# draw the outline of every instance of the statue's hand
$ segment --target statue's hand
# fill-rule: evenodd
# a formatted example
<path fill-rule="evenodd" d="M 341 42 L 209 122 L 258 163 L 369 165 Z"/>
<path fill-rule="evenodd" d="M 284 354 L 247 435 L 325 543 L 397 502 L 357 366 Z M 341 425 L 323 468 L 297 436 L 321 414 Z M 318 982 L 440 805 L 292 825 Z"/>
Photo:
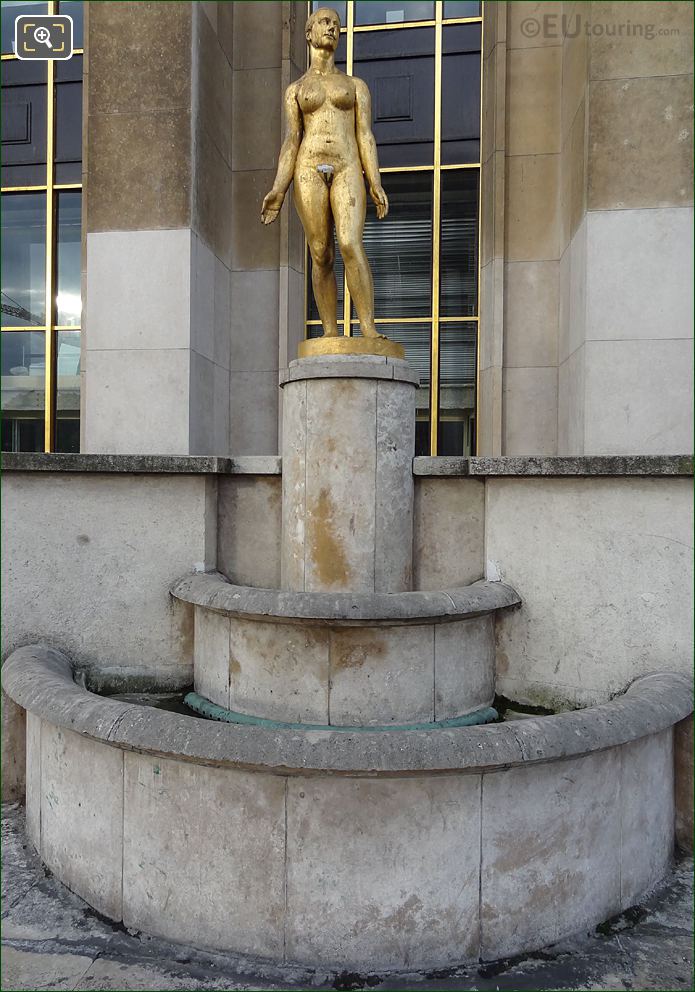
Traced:
<path fill-rule="evenodd" d="M 284 201 L 285 194 L 280 191 L 273 189 L 266 196 L 263 201 L 261 214 L 261 218 L 264 225 L 272 223 L 277 217 Z"/>
<path fill-rule="evenodd" d="M 370 187 L 370 195 L 376 207 L 378 219 L 383 219 L 388 214 L 388 198 L 381 184 Z"/>

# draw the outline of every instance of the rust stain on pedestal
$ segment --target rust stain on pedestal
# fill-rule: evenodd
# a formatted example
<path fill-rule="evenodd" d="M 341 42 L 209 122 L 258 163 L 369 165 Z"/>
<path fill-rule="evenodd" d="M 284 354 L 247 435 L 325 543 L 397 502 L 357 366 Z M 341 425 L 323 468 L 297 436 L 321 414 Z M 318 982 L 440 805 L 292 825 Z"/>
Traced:
<path fill-rule="evenodd" d="M 328 489 L 320 489 L 318 497 L 308 509 L 307 518 L 307 535 L 311 558 L 314 564 L 318 578 L 323 587 L 334 587 L 349 588 L 351 573 L 342 542 L 335 532 L 333 502 Z"/>

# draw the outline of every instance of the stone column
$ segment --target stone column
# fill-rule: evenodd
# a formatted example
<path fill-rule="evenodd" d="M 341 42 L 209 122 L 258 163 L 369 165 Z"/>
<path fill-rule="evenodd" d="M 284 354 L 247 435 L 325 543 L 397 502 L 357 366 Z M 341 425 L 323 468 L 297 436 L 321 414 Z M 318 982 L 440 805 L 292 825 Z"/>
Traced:
<path fill-rule="evenodd" d="M 281 376 L 283 391 L 283 490 L 282 587 L 293 591 L 402 592 L 412 588 L 413 476 L 416 377 L 404 360 L 375 356 L 336 355 L 298 359 Z"/>

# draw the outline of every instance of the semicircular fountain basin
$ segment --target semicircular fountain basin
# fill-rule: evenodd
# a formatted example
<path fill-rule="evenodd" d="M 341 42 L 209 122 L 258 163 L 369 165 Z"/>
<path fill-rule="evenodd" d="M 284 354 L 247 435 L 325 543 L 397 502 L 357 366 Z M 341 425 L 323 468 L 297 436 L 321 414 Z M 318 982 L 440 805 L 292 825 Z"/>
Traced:
<path fill-rule="evenodd" d="M 30 835 L 46 864 L 65 884 L 110 918 L 170 939 L 287 962 L 365 970 L 444 967 L 473 959 L 491 960 L 533 950 L 603 920 L 634 904 L 663 876 L 671 860 L 674 828 L 672 726 L 691 711 L 691 685 L 682 675 L 663 673 L 638 678 L 623 695 L 594 708 L 507 723 L 429 730 L 304 730 L 218 723 L 97 696 L 75 683 L 69 661 L 55 649 L 39 645 L 17 649 L 3 668 L 4 690 L 27 711 L 27 818 Z"/>

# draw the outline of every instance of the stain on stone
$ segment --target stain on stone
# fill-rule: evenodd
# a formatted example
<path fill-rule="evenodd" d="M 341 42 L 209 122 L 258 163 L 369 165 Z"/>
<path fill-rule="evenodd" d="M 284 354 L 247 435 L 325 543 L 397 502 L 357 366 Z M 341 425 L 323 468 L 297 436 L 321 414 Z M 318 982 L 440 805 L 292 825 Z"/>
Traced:
<path fill-rule="evenodd" d="M 386 653 L 386 647 L 382 640 L 376 639 L 365 639 L 364 631 L 360 631 L 360 638 L 357 644 L 344 640 L 344 636 L 337 636 L 334 641 L 331 658 L 334 669 L 355 669 L 360 668 L 369 661 L 373 661 L 377 658 L 383 657 Z"/>
<path fill-rule="evenodd" d="M 310 553 L 316 569 L 318 579 L 324 587 L 348 588 L 351 575 L 342 542 L 335 532 L 335 510 L 329 490 L 323 487 L 314 503 L 308 507 L 306 526 Z"/>
<path fill-rule="evenodd" d="M 230 669 L 230 675 L 239 675 L 241 672 L 241 665 L 237 659 L 232 655 L 230 655 L 229 667 Z"/>
<path fill-rule="evenodd" d="M 78 544 L 85 545 L 90 543 L 90 537 L 85 534 L 78 534 L 76 539 Z"/>
<path fill-rule="evenodd" d="M 346 971 L 344 971 L 335 977 L 332 987 L 337 990 L 358 990 L 375 987 L 381 983 L 381 977 L 374 975 L 363 975 Z"/>
<path fill-rule="evenodd" d="M 649 915 L 647 910 L 639 904 L 628 909 L 623 912 L 612 917 L 600 924 L 595 929 L 597 934 L 604 937 L 611 937 L 624 931 L 632 929 Z"/>
<path fill-rule="evenodd" d="M 478 970 L 480 977 L 486 979 L 492 978 L 500 975 L 527 962 L 534 961 L 553 962 L 562 957 L 562 953 L 556 953 L 541 951 L 537 951 L 529 954 L 524 954 L 494 961 L 482 963 Z"/>

